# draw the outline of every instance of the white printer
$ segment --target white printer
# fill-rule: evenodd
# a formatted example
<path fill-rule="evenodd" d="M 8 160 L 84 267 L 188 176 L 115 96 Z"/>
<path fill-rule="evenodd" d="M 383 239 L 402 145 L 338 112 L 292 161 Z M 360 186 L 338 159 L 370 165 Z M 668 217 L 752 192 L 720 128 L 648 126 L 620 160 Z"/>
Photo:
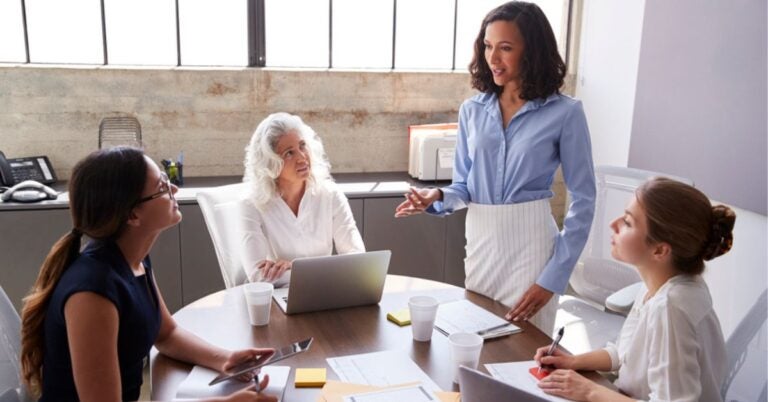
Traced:
<path fill-rule="evenodd" d="M 421 180 L 451 180 L 456 141 L 457 123 L 444 124 L 413 125 L 409 127 L 409 173 L 411 177 Z"/>

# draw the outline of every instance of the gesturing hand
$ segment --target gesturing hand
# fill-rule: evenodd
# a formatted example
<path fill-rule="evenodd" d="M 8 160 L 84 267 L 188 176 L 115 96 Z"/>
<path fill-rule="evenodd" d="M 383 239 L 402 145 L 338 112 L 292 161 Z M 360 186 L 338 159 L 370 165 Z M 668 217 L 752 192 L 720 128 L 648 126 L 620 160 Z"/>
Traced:
<path fill-rule="evenodd" d="M 508 320 L 518 321 L 523 320 L 527 321 L 532 317 L 543 307 L 548 303 L 554 293 L 536 284 L 533 284 L 524 294 L 521 299 L 514 308 L 509 311 L 505 317 Z"/>
<path fill-rule="evenodd" d="M 439 200 L 442 196 L 442 192 L 438 189 L 430 188 L 425 188 L 421 189 L 411 188 L 409 193 L 404 194 L 406 200 L 397 206 L 395 212 L 395 217 L 404 217 L 422 213 L 435 201 Z"/>

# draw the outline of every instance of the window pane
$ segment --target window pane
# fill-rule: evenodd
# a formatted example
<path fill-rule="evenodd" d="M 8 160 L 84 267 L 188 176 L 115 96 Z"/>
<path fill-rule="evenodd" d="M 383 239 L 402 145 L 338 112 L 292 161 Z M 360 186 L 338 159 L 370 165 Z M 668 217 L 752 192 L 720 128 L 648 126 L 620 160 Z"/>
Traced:
<path fill-rule="evenodd" d="M 466 71 L 473 55 L 473 45 L 480 28 L 482 21 L 486 14 L 496 7 L 507 2 L 496 0 L 458 0 L 457 36 L 456 43 L 456 70 Z M 547 17 L 553 29 L 561 55 L 565 56 L 566 22 L 568 0 L 535 0 L 531 2 L 538 4 Z"/>
<path fill-rule="evenodd" d="M 396 68 L 417 69 L 448 69 L 452 68 L 453 48 L 454 1 L 449 0 L 399 0 L 397 4 L 397 16 L 395 56 Z M 427 15 L 428 21 L 424 19 Z"/>
<path fill-rule="evenodd" d="M 393 0 L 333 0 L 333 46 L 333 68 L 392 68 Z"/>
<path fill-rule="evenodd" d="M 105 14 L 107 33 L 108 64 L 170 65 L 177 65 L 175 7 L 174 0 L 105 0 Z"/>
<path fill-rule="evenodd" d="M 244 66 L 248 64 L 247 20 L 247 1 L 241 0 L 179 0 L 179 7 L 181 60 L 183 65 L 215 65 Z"/>
<path fill-rule="evenodd" d="M 0 39 L 0 62 L 26 62 L 21 5 L 21 0 L 11 1 L 7 0 L 5 1 L 0 1 Z"/>
<path fill-rule="evenodd" d="M 329 2 L 317 0 L 265 0 L 265 26 L 266 66 L 295 67 L 328 67 L 329 35 Z"/>
<path fill-rule="evenodd" d="M 103 46 L 101 18 L 101 8 L 99 0 L 26 0 L 26 8 L 30 58 L 32 62 L 103 64 Z"/>

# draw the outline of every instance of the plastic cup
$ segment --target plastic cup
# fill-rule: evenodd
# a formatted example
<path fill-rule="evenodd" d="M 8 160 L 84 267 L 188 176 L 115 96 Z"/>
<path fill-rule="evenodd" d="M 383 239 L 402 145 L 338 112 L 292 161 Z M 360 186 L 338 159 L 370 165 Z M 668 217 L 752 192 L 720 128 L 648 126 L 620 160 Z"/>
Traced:
<path fill-rule="evenodd" d="M 453 382 L 458 384 L 458 379 L 459 367 L 463 365 L 472 369 L 476 369 L 478 365 L 483 343 L 483 338 L 475 333 L 455 333 L 449 336 L 449 342 L 451 346 L 451 361 L 453 372 Z"/>
<path fill-rule="evenodd" d="M 409 299 L 409 307 L 411 319 L 411 325 L 414 340 L 422 342 L 430 341 L 432 334 L 437 311 L 439 304 L 438 300 L 430 296 L 414 296 Z"/>
<path fill-rule="evenodd" d="M 250 322 L 254 326 L 263 326 L 269 323 L 272 295 L 274 288 L 273 284 L 268 282 L 256 282 L 246 284 L 242 287 L 245 296 Z"/>

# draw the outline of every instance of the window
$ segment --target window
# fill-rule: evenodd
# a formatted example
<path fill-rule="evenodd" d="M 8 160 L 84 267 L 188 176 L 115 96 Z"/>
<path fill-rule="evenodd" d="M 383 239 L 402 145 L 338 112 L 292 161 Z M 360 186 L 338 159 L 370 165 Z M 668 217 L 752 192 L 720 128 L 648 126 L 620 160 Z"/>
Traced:
<path fill-rule="evenodd" d="M 108 57 L 109 64 L 146 65 L 177 65 L 176 26 L 176 15 L 175 4 L 174 0 L 104 0 Z"/>
<path fill-rule="evenodd" d="M 179 0 L 179 35 L 181 59 L 181 65 L 232 66 L 246 66 L 248 62 L 247 2 L 243 0 Z"/>
<path fill-rule="evenodd" d="M 379 68 L 388 69 L 392 68 L 393 18 L 393 0 L 333 0 L 332 39 L 332 67 L 341 68 Z"/>
<path fill-rule="evenodd" d="M 142 65 L 250 66 L 361 69 L 450 70 L 465 71 L 473 55 L 473 43 L 485 14 L 506 0 L 68 0 L 2 0 L 0 6 L 0 62 L 21 62 Z M 561 54 L 565 56 L 568 28 L 568 9 L 572 0 L 534 0 L 542 9 L 552 25 Z"/>
<path fill-rule="evenodd" d="M 444 0 L 398 0 L 397 5 L 397 11 L 395 53 L 395 68 L 410 69 L 451 69 L 453 61 L 454 13 L 454 1 Z"/>
<path fill-rule="evenodd" d="M 101 12 L 101 5 L 99 0 L 26 0 L 26 10 L 29 46 L 29 57 L 31 62 L 48 63 L 104 64 L 104 60 Z"/>
<path fill-rule="evenodd" d="M 267 66 L 292 67 L 329 67 L 329 0 L 265 0 L 265 22 L 266 60 Z"/>
<path fill-rule="evenodd" d="M 0 42 L 0 62 L 26 62 L 26 53 L 24 39 L 24 33 L 21 3 L 20 1 L 0 1 L 0 38 L 3 38 Z"/>

